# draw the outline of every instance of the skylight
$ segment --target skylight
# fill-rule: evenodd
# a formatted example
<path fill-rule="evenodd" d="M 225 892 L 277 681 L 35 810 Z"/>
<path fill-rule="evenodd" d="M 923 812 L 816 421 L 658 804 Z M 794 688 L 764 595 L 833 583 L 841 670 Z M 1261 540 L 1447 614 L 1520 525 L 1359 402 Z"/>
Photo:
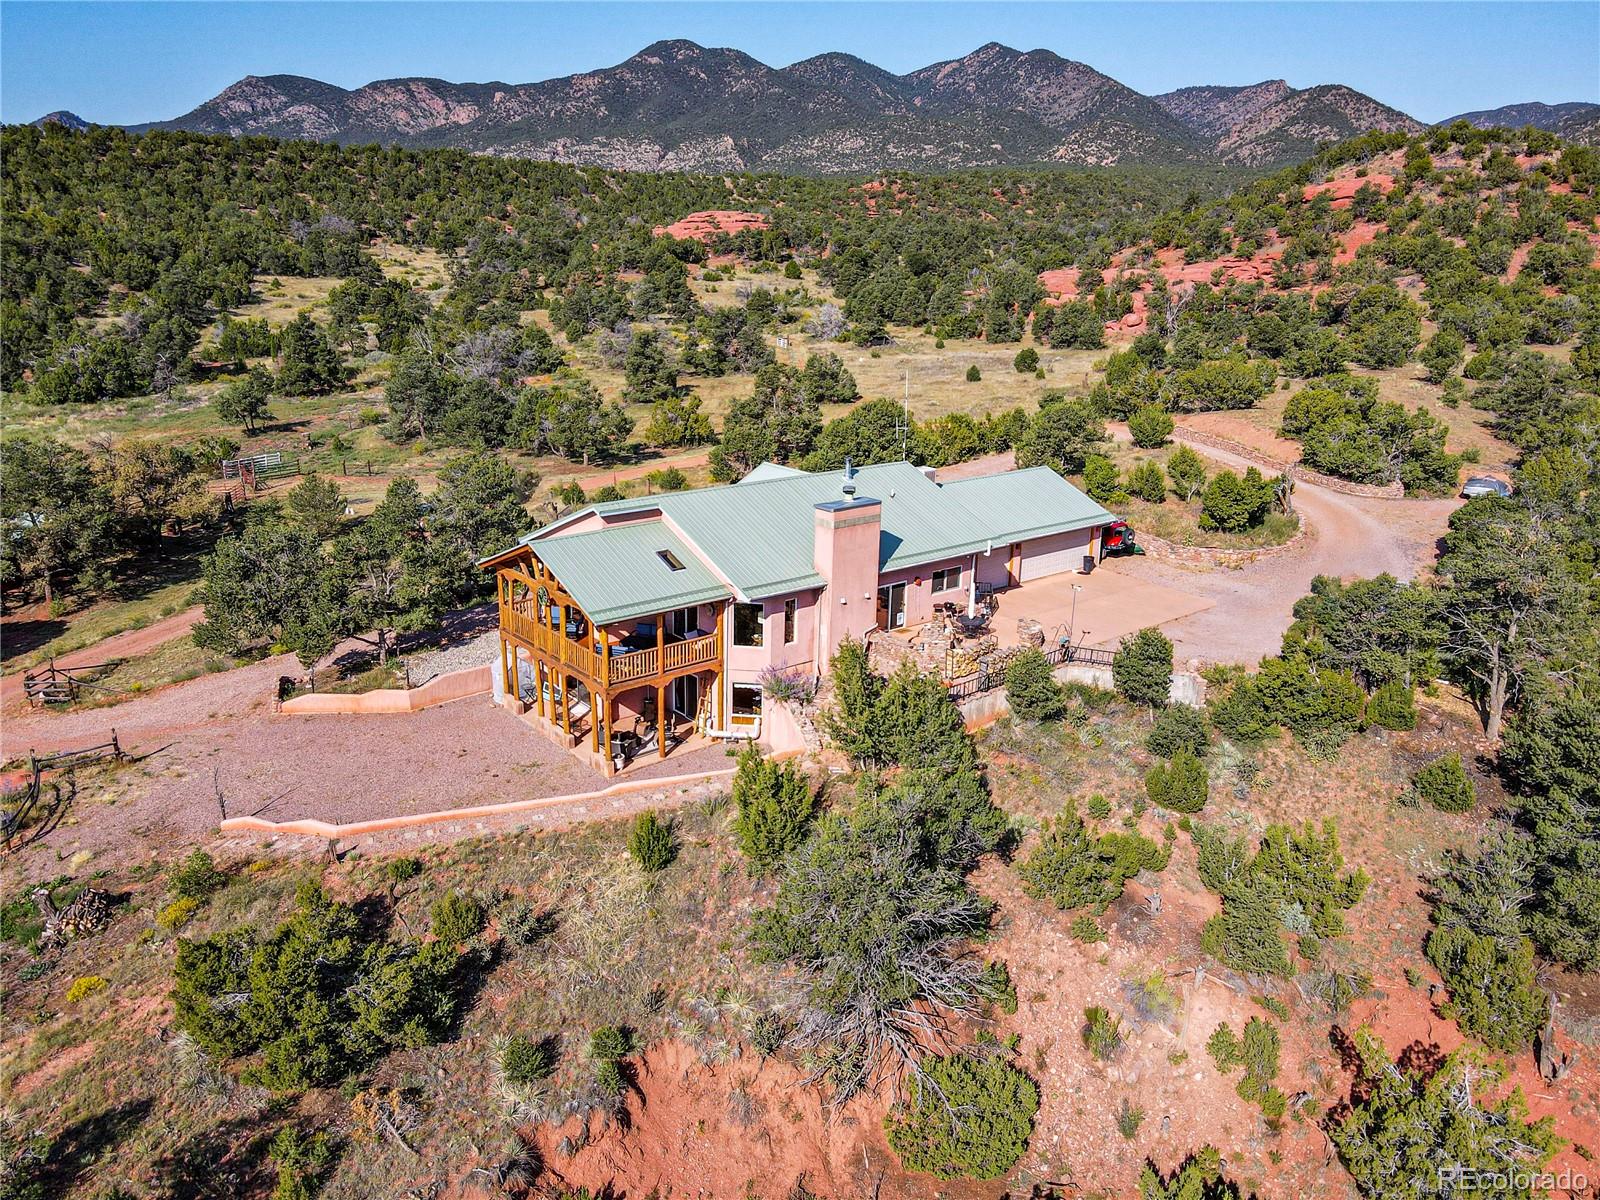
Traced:
<path fill-rule="evenodd" d="M 684 565 L 672 551 L 667 549 L 663 549 L 656 552 L 657 556 L 673 571 L 680 571 L 685 569 Z"/>

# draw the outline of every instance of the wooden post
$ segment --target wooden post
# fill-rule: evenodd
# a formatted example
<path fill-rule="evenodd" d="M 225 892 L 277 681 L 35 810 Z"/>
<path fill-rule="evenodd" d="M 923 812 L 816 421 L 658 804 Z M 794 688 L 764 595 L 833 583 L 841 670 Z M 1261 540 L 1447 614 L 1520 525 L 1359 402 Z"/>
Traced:
<path fill-rule="evenodd" d="M 666 684 L 657 685 L 658 715 L 658 750 L 659 756 L 662 760 L 667 756 L 666 733 Z"/>
<path fill-rule="evenodd" d="M 656 673 L 660 674 L 664 667 L 664 635 L 665 613 L 659 613 L 656 618 L 657 634 L 657 648 Z"/>
<path fill-rule="evenodd" d="M 569 737 L 571 736 L 570 701 L 571 680 L 564 670 L 560 674 L 559 679 L 561 691 L 562 726 L 564 734 Z"/>
<path fill-rule="evenodd" d="M 603 625 L 600 629 L 600 649 L 602 665 L 603 682 L 608 688 L 611 682 L 609 630 Z"/>

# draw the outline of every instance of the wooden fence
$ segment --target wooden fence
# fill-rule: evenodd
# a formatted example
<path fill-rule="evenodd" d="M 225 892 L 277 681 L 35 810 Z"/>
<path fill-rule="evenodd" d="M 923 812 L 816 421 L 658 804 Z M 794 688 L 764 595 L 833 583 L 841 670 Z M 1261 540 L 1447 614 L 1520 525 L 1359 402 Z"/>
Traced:
<path fill-rule="evenodd" d="M 114 663 L 87 664 L 68 668 L 56 666 L 53 656 L 45 668 L 24 673 L 24 691 L 29 704 L 34 707 L 46 704 L 64 704 L 76 702 L 80 690 L 86 689 L 109 694 L 113 689 L 94 683 L 89 677 L 95 672 L 106 670 L 118 664 Z"/>
<path fill-rule="evenodd" d="M 78 767 L 105 760 L 123 762 L 129 759 L 113 728 L 107 742 L 41 756 L 29 750 L 29 778 L 19 796 L 9 795 L 0 814 L 0 835 L 5 852 L 14 851 L 52 830 L 76 790 L 73 774 Z M 46 807 L 44 774 L 54 770 L 66 770 L 70 779 L 65 795 L 58 784 L 51 784 L 51 800 Z"/>

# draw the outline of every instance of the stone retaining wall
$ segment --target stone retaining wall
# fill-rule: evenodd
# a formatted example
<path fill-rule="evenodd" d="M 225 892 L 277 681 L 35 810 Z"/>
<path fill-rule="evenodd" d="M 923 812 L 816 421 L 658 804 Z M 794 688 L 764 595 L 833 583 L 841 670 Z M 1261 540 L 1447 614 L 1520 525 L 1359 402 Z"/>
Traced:
<path fill-rule="evenodd" d="M 1296 514 L 1299 525 L 1297 532 L 1286 543 L 1258 548 L 1236 549 L 1212 547 L 1182 546 L 1143 532 L 1136 533 L 1136 542 L 1152 557 L 1177 561 L 1193 565 L 1232 568 L 1237 568 L 1259 560 L 1289 553 L 1299 549 L 1311 536 L 1310 526 Z"/>
<path fill-rule="evenodd" d="M 419 687 L 409 689 L 377 689 L 363 693 L 313 693 L 292 697 L 279 706 L 280 712 L 292 714 L 362 714 L 407 713 L 477 695 L 489 694 L 492 686 L 490 664 L 440 675 Z"/>
<path fill-rule="evenodd" d="M 1287 464 L 1272 458 L 1254 447 L 1208 431 L 1180 426 L 1175 434 L 1178 439 L 1236 455 L 1275 473 L 1287 473 L 1293 478 L 1332 491 L 1352 496 L 1393 500 L 1405 498 L 1404 488 L 1398 481 L 1383 485 L 1362 484 L 1325 475 L 1297 463 Z"/>

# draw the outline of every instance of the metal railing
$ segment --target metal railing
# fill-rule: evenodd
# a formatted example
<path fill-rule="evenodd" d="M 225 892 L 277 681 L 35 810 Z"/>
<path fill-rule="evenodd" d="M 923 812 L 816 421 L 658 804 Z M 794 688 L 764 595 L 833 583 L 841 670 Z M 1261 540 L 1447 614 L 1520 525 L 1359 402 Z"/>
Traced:
<path fill-rule="evenodd" d="M 948 685 L 949 694 L 957 702 L 972 698 L 1004 686 L 1009 658 L 990 667 L 982 667 L 977 671 L 953 680 Z M 1095 666 L 1111 667 L 1115 652 L 1109 650 L 1062 644 L 1044 652 L 1045 657 L 1052 667 L 1075 663 L 1083 663 Z"/>

